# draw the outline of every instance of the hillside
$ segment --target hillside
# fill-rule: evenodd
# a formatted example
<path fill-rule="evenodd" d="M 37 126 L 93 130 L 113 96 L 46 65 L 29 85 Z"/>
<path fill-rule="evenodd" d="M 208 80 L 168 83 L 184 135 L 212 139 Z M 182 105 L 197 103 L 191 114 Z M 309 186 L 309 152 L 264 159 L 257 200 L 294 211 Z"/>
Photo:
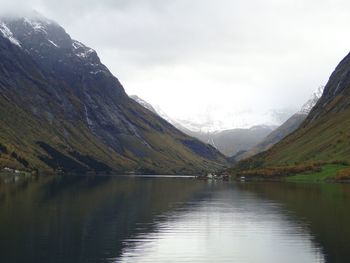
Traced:
<path fill-rule="evenodd" d="M 307 115 L 298 113 L 296 113 L 280 126 L 269 134 L 269 135 L 256 145 L 247 151 L 237 155 L 235 158 L 236 161 L 242 160 L 250 157 L 267 150 L 287 136 L 296 130 L 305 119 L 306 119 Z"/>
<path fill-rule="evenodd" d="M 350 122 L 350 55 L 347 55 L 340 63 L 330 77 L 328 82 L 321 97 L 306 119 L 296 131 L 281 141 L 269 150 L 239 163 L 235 168 L 242 169 L 246 169 L 282 166 L 291 165 L 298 165 L 313 162 L 336 162 L 345 163 L 350 161 L 350 131 L 349 133 Z"/>
<path fill-rule="evenodd" d="M 59 171 L 72 172 L 105 171 L 147 173 L 194 173 L 222 167 L 226 164 L 225 158 L 214 148 L 184 134 L 155 114 L 141 106 L 128 97 L 119 81 L 101 62 L 96 52 L 78 41 L 74 40 L 56 23 L 37 14 L 20 18 L 6 17 L 0 18 L 0 150 L 0 166 L 22 169 L 37 169 L 41 171 Z"/>

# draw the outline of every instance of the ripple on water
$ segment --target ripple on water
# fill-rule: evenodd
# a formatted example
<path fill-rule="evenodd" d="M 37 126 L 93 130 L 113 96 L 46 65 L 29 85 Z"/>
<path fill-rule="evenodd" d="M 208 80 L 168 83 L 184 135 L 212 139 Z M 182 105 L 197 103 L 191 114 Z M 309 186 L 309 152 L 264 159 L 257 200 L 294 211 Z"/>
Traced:
<path fill-rule="evenodd" d="M 291 219 L 280 204 L 269 200 L 265 200 L 248 193 L 234 189 L 209 192 L 208 196 L 186 203 L 176 205 L 176 209 L 160 216 L 153 222 L 155 230 L 151 233 L 142 231 L 142 226 L 140 226 L 141 232 L 135 236 L 124 240 L 122 255 L 114 262 L 212 262 L 269 263 L 273 262 L 296 263 L 325 262 L 322 251 L 314 242 L 306 226 Z"/>

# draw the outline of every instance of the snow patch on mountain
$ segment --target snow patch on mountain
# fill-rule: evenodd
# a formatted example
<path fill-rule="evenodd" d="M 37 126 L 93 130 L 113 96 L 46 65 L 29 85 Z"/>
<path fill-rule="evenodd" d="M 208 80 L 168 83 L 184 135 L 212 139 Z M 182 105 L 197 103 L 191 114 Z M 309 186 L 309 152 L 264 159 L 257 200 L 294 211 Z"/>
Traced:
<path fill-rule="evenodd" d="M 11 31 L 7 26 L 5 23 L 1 22 L 0 23 L 0 30 L 3 36 L 9 40 L 9 41 L 18 46 L 21 47 L 21 46 L 20 42 L 16 39 Z"/>
<path fill-rule="evenodd" d="M 200 117 L 194 116 L 189 119 L 183 119 L 170 117 L 169 115 L 162 110 L 162 108 L 157 105 L 152 105 L 136 95 L 132 95 L 129 97 L 133 99 L 137 102 L 144 107 L 152 111 L 180 130 L 186 133 L 193 133 L 214 134 L 223 131 L 237 128 L 252 129 L 254 130 L 255 127 L 272 127 L 272 126 L 276 127 L 280 124 L 272 121 L 270 123 L 266 123 L 259 125 L 254 126 L 242 125 L 237 126 L 239 127 L 233 126 L 235 125 L 230 126 L 223 122 L 219 120 L 215 120 L 212 118 L 205 118 L 205 116 L 198 116 Z M 215 142 L 207 142 L 211 144 L 215 147 Z"/>
<path fill-rule="evenodd" d="M 74 40 L 72 43 L 73 48 L 75 49 L 84 48 L 85 47 L 81 42 Z"/>
<path fill-rule="evenodd" d="M 72 45 L 75 55 L 81 58 L 88 58 L 91 54 L 95 53 L 95 50 L 92 49 L 87 47 L 79 41 L 73 40 Z"/>
<path fill-rule="evenodd" d="M 262 114 L 265 120 L 270 120 L 263 123 L 258 123 L 256 120 L 254 126 L 249 125 L 247 124 L 254 123 L 254 119 L 249 119 L 249 114 L 242 115 L 246 118 L 246 123 L 237 121 L 243 118 L 240 116 L 229 116 L 226 118 L 232 118 L 232 124 L 230 127 L 229 122 L 224 122 L 219 119 L 215 119 L 210 113 L 206 115 L 192 116 L 187 119 L 180 119 L 171 117 L 164 112 L 159 106 L 152 105 L 135 95 L 131 97 L 144 107 L 149 109 L 152 108 L 152 111 L 157 113 L 161 117 L 166 120 L 174 126 L 183 131 L 186 130 L 196 133 L 216 133 L 221 131 L 240 128 L 245 129 L 251 129 L 251 130 L 272 127 L 276 127 L 281 125 L 295 113 L 304 115 L 308 115 L 319 99 L 322 95 L 324 87 L 320 87 L 313 93 L 311 97 L 298 112 L 298 108 L 289 108 L 277 110 L 272 110 Z M 210 144 L 215 145 L 215 142 Z"/>
<path fill-rule="evenodd" d="M 52 24 L 48 21 L 42 21 L 35 19 L 36 20 L 29 18 L 25 18 L 24 20 L 26 24 L 30 26 L 35 32 L 40 32 L 46 34 L 47 34 L 47 25 Z"/>
<path fill-rule="evenodd" d="M 161 116 L 153 106 L 149 103 L 142 99 L 136 95 L 132 95 L 129 97 L 138 103 L 145 108 Z"/>
<path fill-rule="evenodd" d="M 308 115 L 311 111 L 312 109 L 316 104 L 322 95 L 323 94 L 324 86 L 321 86 L 314 92 L 309 100 L 303 105 L 301 109 L 298 113 L 301 114 Z"/>
<path fill-rule="evenodd" d="M 59 48 L 59 46 L 51 40 L 48 40 L 49 44 L 50 43 L 54 46 L 58 48 Z"/>

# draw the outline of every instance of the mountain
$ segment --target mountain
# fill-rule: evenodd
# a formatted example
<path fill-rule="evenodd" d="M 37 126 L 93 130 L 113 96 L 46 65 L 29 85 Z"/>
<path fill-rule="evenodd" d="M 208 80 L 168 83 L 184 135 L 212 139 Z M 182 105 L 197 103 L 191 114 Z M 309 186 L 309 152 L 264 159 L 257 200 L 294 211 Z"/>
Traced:
<path fill-rule="evenodd" d="M 276 128 L 275 126 L 261 125 L 249 128 L 245 129 L 234 129 L 221 131 L 208 134 L 208 142 L 216 148 L 225 155 L 230 157 L 235 155 L 243 151 L 246 151 L 251 148 L 259 142 L 264 138 Z"/>
<path fill-rule="evenodd" d="M 267 167 L 299 164 L 318 161 L 327 162 L 350 162 L 350 146 L 349 141 L 350 135 L 349 131 L 350 123 L 350 55 L 347 55 L 340 63 L 330 77 L 328 82 L 325 87 L 322 95 L 305 120 L 296 131 L 285 138 L 267 151 L 241 162 L 236 167 L 242 169 L 249 167 L 254 168 Z"/>
<path fill-rule="evenodd" d="M 159 115 L 158 113 L 152 105 L 139 97 L 136 95 L 130 95 L 132 96 L 128 96 L 142 106 L 155 114 Z"/>
<path fill-rule="evenodd" d="M 297 113 L 291 117 L 284 123 L 272 132 L 260 142 L 256 145 L 247 151 L 241 153 L 235 156 L 235 161 L 237 161 L 248 158 L 255 155 L 259 153 L 267 150 L 284 138 L 291 133 L 296 130 L 305 119 L 308 115 Z"/>
<path fill-rule="evenodd" d="M 323 89 L 325 87 L 320 87 L 312 96 L 303 106 L 300 111 L 291 116 L 291 117 L 280 126 L 269 134 L 269 135 L 251 149 L 235 156 L 235 161 L 237 161 L 248 158 L 255 155 L 259 153 L 267 150 L 287 136 L 296 130 L 307 117 L 322 95 Z"/>
<path fill-rule="evenodd" d="M 203 132 L 196 129 L 192 130 L 186 127 L 189 126 L 182 122 L 175 120 L 171 118 L 158 107 L 156 107 L 147 102 L 136 95 L 129 96 L 144 107 L 150 110 L 166 120 L 178 129 L 188 135 L 198 139 L 203 142 L 211 145 L 221 152 L 223 154 L 228 157 L 232 156 L 243 151 L 246 151 L 251 148 L 259 142 L 264 138 L 276 128 L 275 126 L 262 125 L 249 128 L 245 129 L 234 129 L 219 131 L 209 132 Z"/>
<path fill-rule="evenodd" d="M 130 95 L 129 97 L 145 108 L 151 111 L 159 116 L 166 121 L 171 124 L 179 130 L 187 134 L 187 133 L 191 131 L 186 128 L 179 122 L 170 117 L 158 106 L 154 106 L 148 102 L 136 95 Z"/>
<path fill-rule="evenodd" d="M 244 152 L 250 149 L 264 138 L 273 131 L 277 127 L 266 125 L 260 125 L 249 128 L 240 128 L 220 131 L 210 132 L 198 132 L 190 130 L 186 128 L 180 124 L 176 124 L 176 127 L 188 135 L 196 138 L 200 140 L 205 143 L 212 145 L 214 147 L 227 157 L 231 157 L 242 152 Z"/>
<path fill-rule="evenodd" d="M 61 171 L 72 172 L 105 171 L 147 173 L 189 174 L 224 167 L 226 160 L 216 149 L 182 133 L 166 121 L 128 97 L 119 81 L 101 62 L 96 52 L 78 41 L 71 38 L 60 25 L 37 14 L 32 14 L 25 17 L 0 17 L 0 167 L 7 166 L 22 169 L 37 169 L 41 171 Z"/>
<path fill-rule="evenodd" d="M 227 157 L 231 157 L 246 151 L 250 149 L 258 143 L 274 130 L 277 126 L 264 125 L 260 125 L 249 128 L 241 128 L 225 130 L 221 131 L 209 132 L 198 132 L 190 130 L 178 124 L 176 127 L 188 135 L 196 138 L 200 140 L 205 143 L 212 145 L 214 147 Z"/>

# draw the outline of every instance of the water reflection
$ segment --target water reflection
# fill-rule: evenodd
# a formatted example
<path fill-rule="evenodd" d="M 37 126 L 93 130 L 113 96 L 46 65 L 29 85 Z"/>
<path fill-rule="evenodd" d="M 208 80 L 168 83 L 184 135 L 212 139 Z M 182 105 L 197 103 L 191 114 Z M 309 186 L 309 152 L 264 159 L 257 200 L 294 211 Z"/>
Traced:
<path fill-rule="evenodd" d="M 255 194 L 260 198 L 272 199 L 282 204 L 288 213 L 294 215 L 293 220 L 300 222 L 307 226 L 310 233 L 312 233 L 314 240 L 322 246 L 326 262 L 332 263 L 345 262 L 350 262 L 350 228 L 349 224 L 350 220 L 350 184 L 295 184 L 291 183 L 287 184 L 273 183 L 263 183 L 261 184 L 242 184 L 238 185 L 240 188 Z"/>
<path fill-rule="evenodd" d="M 81 177 L 57 177 L 53 178 L 42 178 L 30 181 L 19 181 L 14 184 L 0 184 L 0 240 L 1 262 L 108 262 L 119 256 L 123 247 L 122 240 L 137 233 L 137 224 L 152 222 L 154 216 L 169 210 L 179 202 L 188 198 L 202 186 L 187 179 L 174 179 L 157 180 L 149 178 Z M 144 231 L 152 231 L 151 223 Z"/>
<path fill-rule="evenodd" d="M 182 206 L 167 213 L 156 220 L 157 225 L 152 233 L 144 232 L 126 240 L 122 256 L 115 262 L 243 262 L 324 262 L 324 257 L 322 251 L 307 231 L 304 225 L 294 221 L 285 212 L 282 204 L 266 199 L 259 198 L 254 194 L 239 190 L 234 185 L 224 185 L 207 188 L 200 196 Z"/>
<path fill-rule="evenodd" d="M 347 262 L 349 258 L 349 204 L 349 186 L 331 185 L 315 185 L 309 186 L 289 184 L 246 184 L 208 183 L 191 179 L 169 178 L 70 177 L 55 177 L 53 178 L 35 178 L 7 183 L 0 183 L 0 244 L 1 262 L 166 262 L 331 262 Z"/>

